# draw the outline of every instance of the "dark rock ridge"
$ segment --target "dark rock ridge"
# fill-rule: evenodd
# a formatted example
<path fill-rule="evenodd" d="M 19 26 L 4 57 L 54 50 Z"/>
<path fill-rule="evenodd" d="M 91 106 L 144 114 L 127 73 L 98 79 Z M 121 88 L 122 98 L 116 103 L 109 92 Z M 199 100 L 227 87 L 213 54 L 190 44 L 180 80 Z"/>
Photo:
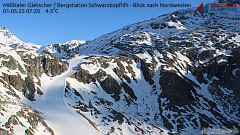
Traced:
<path fill-rule="evenodd" d="M 38 56 L 32 55 L 34 54 L 29 54 L 23 51 L 19 51 L 18 54 L 21 58 L 22 60 L 25 64 L 24 65 L 20 65 L 18 61 L 14 59 L 11 55 L 6 56 L 6 55 L 1 54 L 0 57 L 4 59 L 2 62 L 2 66 L 7 68 L 11 70 L 19 70 L 22 75 L 26 76 L 26 78 L 21 78 L 23 77 L 19 74 L 13 75 L 5 73 L 3 73 L 3 76 L 1 76 L 2 79 L 11 85 L 17 90 L 23 93 L 26 98 L 32 101 L 34 100 L 35 93 L 38 89 L 38 93 L 40 94 L 42 93 L 39 86 L 41 86 L 41 82 L 40 78 L 43 73 L 47 75 L 52 77 L 60 74 L 67 70 L 67 66 L 65 63 L 61 63 L 58 58 L 50 54 L 39 54 Z M 37 77 L 37 81 L 34 81 L 33 77 Z"/>
<path fill-rule="evenodd" d="M 27 135 L 31 135 L 36 134 L 36 130 L 38 132 L 39 129 L 38 128 L 39 125 L 43 125 L 44 127 L 44 131 L 47 135 L 48 134 L 54 135 L 54 131 L 49 127 L 42 117 L 38 114 L 31 108 L 25 105 L 21 105 L 6 101 L 1 101 L 1 108 L 4 107 L 5 109 L 4 111 L 4 109 L 0 111 L 1 115 L 4 115 L 9 108 L 8 107 L 10 104 L 12 108 L 17 106 L 21 108 L 21 109 L 7 118 L 7 121 L 4 125 L 4 122 L 1 129 L 0 127 L 0 132 L 2 135 L 19 134 L 18 132 L 14 131 L 14 128 L 12 127 L 16 126 L 25 128 L 25 134 Z M 28 123 L 28 125 L 25 125 L 25 119 Z M 2 129 L 3 128 L 5 129 Z M 5 130 L 6 129 L 8 130 Z"/>

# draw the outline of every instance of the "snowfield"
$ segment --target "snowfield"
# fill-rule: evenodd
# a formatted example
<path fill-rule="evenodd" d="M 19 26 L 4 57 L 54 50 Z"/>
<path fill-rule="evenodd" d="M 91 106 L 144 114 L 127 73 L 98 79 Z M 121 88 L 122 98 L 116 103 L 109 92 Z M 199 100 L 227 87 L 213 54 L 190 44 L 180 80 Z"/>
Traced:
<path fill-rule="evenodd" d="M 45 94 L 39 97 L 38 97 L 36 101 L 34 102 L 25 101 L 26 104 L 30 106 L 39 111 L 40 111 L 41 115 L 52 129 L 56 135 L 73 135 L 77 134 L 82 135 L 99 135 L 98 131 L 87 123 L 86 122 L 83 117 L 74 115 L 66 106 L 63 99 L 64 97 L 64 92 L 66 84 L 66 78 L 77 70 L 79 66 L 84 60 L 83 61 L 84 56 L 80 56 L 82 57 L 77 57 L 72 59 L 68 61 L 69 63 L 69 70 L 64 73 L 56 77 L 51 78 L 47 76 L 43 75 L 42 82 L 42 89 L 44 93 Z"/>

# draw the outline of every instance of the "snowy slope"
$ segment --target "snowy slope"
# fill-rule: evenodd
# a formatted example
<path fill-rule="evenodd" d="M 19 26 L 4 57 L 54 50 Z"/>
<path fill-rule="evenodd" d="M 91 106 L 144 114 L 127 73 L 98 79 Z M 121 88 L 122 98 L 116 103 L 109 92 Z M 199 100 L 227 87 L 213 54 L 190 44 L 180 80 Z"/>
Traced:
<path fill-rule="evenodd" d="M 182 10 L 160 16 L 156 18 L 133 24 L 123 27 L 123 28 L 107 34 L 105 34 L 97 38 L 92 41 L 88 41 L 73 48 L 65 48 L 64 52 L 60 51 L 55 51 L 53 54 L 58 57 L 69 57 L 69 54 L 73 55 L 74 54 L 97 54 L 102 53 L 110 55 L 114 55 L 118 54 L 122 52 L 119 48 L 112 46 L 117 43 L 133 45 L 148 45 L 152 46 L 151 39 L 158 37 L 161 39 L 165 39 L 172 35 L 180 33 L 187 33 L 191 31 L 202 30 L 213 30 L 231 32 L 236 32 L 239 28 L 239 21 L 240 17 L 239 12 L 209 12 L 211 13 L 203 12 L 195 12 L 196 8 L 190 8 L 192 9 Z M 147 39 L 148 40 L 143 40 L 144 42 L 137 40 L 142 38 Z M 51 44 L 47 50 L 47 51 L 51 51 Z"/>
<path fill-rule="evenodd" d="M 52 78 L 50 78 L 46 76 L 41 80 L 43 80 L 42 85 L 42 89 L 44 94 L 34 102 L 24 102 L 41 112 L 42 117 L 46 119 L 46 121 L 49 125 L 54 130 L 55 134 L 60 135 L 76 134 L 77 133 L 84 135 L 95 135 L 99 134 L 98 131 L 84 122 L 84 118 L 80 118 L 76 116 L 69 111 L 66 107 L 63 100 L 64 95 L 65 83 L 65 79 L 72 73 L 76 70 L 81 62 L 82 58 L 76 58 L 69 61 L 69 70 L 59 76 Z"/>
<path fill-rule="evenodd" d="M 77 69 L 82 59 L 72 59 L 69 64 L 71 67 L 67 68 L 66 64 L 60 62 L 57 58 L 50 54 L 42 54 L 38 53 L 44 48 L 42 46 L 23 42 L 13 35 L 6 27 L 0 29 L 0 59 L 1 63 L 0 68 L 1 73 L 0 76 L 1 84 L 0 82 L 1 90 L 1 108 L 4 108 L 1 111 L 2 116 L 0 118 L 3 125 L 1 129 L 1 133 L 22 134 L 63 134 L 63 135 L 80 133 L 85 135 L 98 134 L 98 131 L 89 124 L 85 123 L 83 118 L 76 116 L 70 111 L 66 107 L 63 100 L 65 85 L 65 79 Z M 73 47 L 85 41 L 71 41 L 64 44 L 72 44 Z"/>
<path fill-rule="evenodd" d="M 0 36 L 1 40 L 0 43 L 3 44 L 11 44 L 24 43 L 21 41 L 16 37 L 5 27 L 4 27 L 0 29 Z"/>
<path fill-rule="evenodd" d="M 3 53 L 8 51 L 12 49 L 16 50 L 17 51 L 22 51 L 20 50 L 25 49 L 35 52 L 42 46 L 40 45 L 36 45 L 32 43 L 27 43 L 23 42 L 20 40 L 15 36 L 5 27 L 1 28 L 0 29 L 0 52 Z"/>
<path fill-rule="evenodd" d="M 14 134 L 18 135 L 27 134 L 54 134 L 53 130 L 51 129 L 45 121 L 35 110 L 21 102 L 22 99 L 33 99 L 33 95 L 37 94 L 37 92 L 33 94 L 31 90 L 37 89 L 40 87 L 37 83 L 37 78 L 33 79 L 28 74 L 27 68 L 29 68 L 27 64 L 23 60 L 20 54 L 15 51 L 11 46 L 11 43 L 21 43 L 16 38 L 10 39 L 6 38 L 8 39 L 1 43 L 0 60 L 0 109 L 0 122 L 1 126 L 0 130 L 0 134 Z M 33 51 L 32 57 L 36 57 L 36 53 L 35 55 Z M 31 54 L 29 51 L 27 54 Z M 30 86 L 35 86 L 33 87 Z"/>
<path fill-rule="evenodd" d="M 43 48 L 42 46 L 23 42 L 11 34 L 7 28 L 1 28 L 0 34 L 1 36 L 1 46 L 0 59 L 1 63 L 0 68 L 1 93 L 0 97 L 1 107 L 1 115 L 0 119 L 2 124 L 1 133 L 22 134 L 26 133 L 27 134 L 75 134 L 79 132 L 82 134 L 98 134 L 98 131 L 89 124 L 85 123 L 83 118 L 76 116 L 70 111 L 66 107 L 63 100 L 65 85 L 65 79 L 76 70 L 81 62 L 82 58 L 71 59 L 69 66 L 71 67 L 67 68 L 66 64 L 60 62 L 57 58 L 50 54 L 42 54 L 36 53 Z M 82 41 L 72 41 L 68 43 L 75 43 L 73 44 L 84 42 Z"/>
<path fill-rule="evenodd" d="M 141 134 L 164 135 L 177 133 L 184 134 L 202 134 L 203 128 L 215 129 L 224 128 L 239 129 L 240 117 L 239 113 L 240 101 L 239 89 L 240 85 L 240 31 L 239 12 L 218 13 L 214 12 L 195 12 L 194 9 L 182 10 L 130 25 L 102 36 L 92 41 L 72 41 L 65 43 L 57 43 L 45 47 L 23 42 L 16 38 L 5 28 L 1 28 L 1 58 L 0 73 L 1 81 L 1 100 L 14 102 L 16 103 L 5 108 L 7 114 L 0 119 L 6 125 L 13 124 L 13 129 L 7 126 L 3 128 L 6 132 L 21 133 L 29 131 L 36 134 L 48 134 L 52 132 L 56 134 L 105 134 L 120 135 Z M 39 113 L 38 117 L 45 119 L 46 124 L 38 124 L 37 128 L 26 130 L 28 126 L 18 126 L 11 115 L 17 114 L 21 107 L 22 103 L 32 107 L 35 111 Z M 24 125 L 28 125 L 28 121 L 22 120 Z M 30 115 L 32 111 L 24 111 Z M 10 108 L 15 108 L 11 112 Z"/>
<path fill-rule="evenodd" d="M 239 129 L 239 122 L 240 118 L 239 113 L 239 82 L 239 68 L 239 49 L 240 43 L 239 39 L 240 31 L 239 12 L 218 13 L 216 12 L 205 12 L 201 13 L 193 11 L 196 9 L 191 9 L 187 10 L 181 10 L 152 19 L 127 26 L 119 30 L 104 35 L 92 41 L 91 40 L 70 50 L 60 57 L 67 60 L 76 54 L 80 55 L 84 53 L 91 62 L 84 62 L 77 71 L 67 79 L 66 98 L 67 103 L 81 115 L 87 117 L 89 121 L 102 133 L 119 134 L 167 134 L 169 131 L 184 134 L 201 134 L 203 128 L 217 129 L 220 128 L 228 128 Z"/>

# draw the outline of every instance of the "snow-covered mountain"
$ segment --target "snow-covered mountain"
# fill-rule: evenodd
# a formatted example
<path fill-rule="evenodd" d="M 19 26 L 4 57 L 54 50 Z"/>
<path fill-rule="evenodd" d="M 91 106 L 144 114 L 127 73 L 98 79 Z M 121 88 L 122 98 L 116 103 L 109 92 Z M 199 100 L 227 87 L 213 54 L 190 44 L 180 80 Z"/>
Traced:
<path fill-rule="evenodd" d="M 1 39 L 0 43 L 3 44 L 11 44 L 24 43 L 21 41 L 16 37 L 5 27 L 4 27 L 0 29 L 0 33 Z"/>
<path fill-rule="evenodd" d="M 20 40 L 15 36 L 5 27 L 1 28 L 0 29 L 0 52 L 4 53 L 10 51 L 8 50 L 13 50 L 13 49 L 17 51 L 22 50 L 27 50 L 34 51 L 38 50 L 41 46 L 42 45 L 36 45 L 32 43 L 26 43 Z"/>
<path fill-rule="evenodd" d="M 6 102 L 2 107 L 0 119 L 2 126 L 0 130 L 6 132 L 20 134 L 24 132 L 38 134 L 110 134 L 114 135 L 147 134 L 157 135 L 162 134 L 166 135 L 171 134 L 202 134 L 203 128 L 214 129 L 226 128 L 231 129 L 240 129 L 240 97 L 239 93 L 240 81 L 240 12 L 197 12 L 192 8 L 163 15 L 153 19 L 129 25 L 123 28 L 104 35 L 92 41 L 72 41 L 65 43 L 56 43 L 45 47 L 28 43 L 24 43 L 11 34 L 6 28 L 1 28 L 0 33 L 1 54 L 0 77 L 1 92 L 0 97 L 1 101 Z M 36 123 L 25 120 L 29 118 L 34 118 L 45 121 Z M 26 118 L 18 115 L 20 110 L 27 114 Z M 22 106 L 29 108 L 27 112 Z M 17 111 L 9 111 L 13 107 Z"/>
<path fill-rule="evenodd" d="M 78 113 L 86 118 L 95 127 L 102 133 L 125 134 L 167 134 L 168 131 L 184 134 L 201 134 L 204 128 L 216 129 L 223 128 L 239 129 L 240 118 L 239 115 L 239 72 L 240 20 L 240 12 L 196 12 L 194 8 L 192 9 L 178 11 L 149 20 L 127 26 L 119 30 L 104 35 L 92 41 L 87 42 L 67 51 L 61 58 L 68 59 L 75 55 L 72 54 L 80 55 L 84 54 L 89 62 L 82 63 L 77 71 L 67 79 L 66 96 L 66 103 L 74 109 Z"/>
<path fill-rule="evenodd" d="M 34 134 L 38 135 L 57 134 L 76 134 L 80 129 L 82 134 L 92 134 L 97 135 L 98 133 L 95 129 L 85 122 L 84 118 L 79 118 L 71 113 L 66 107 L 63 100 L 63 94 L 65 86 L 65 79 L 77 69 L 82 59 L 71 59 L 68 68 L 66 63 L 62 63 L 59 58 L 56 57 L 50 53 L 38 53 L 45 49 L 45 46 L 38 45 L 23 42 L 13 35 L 6 27 L 0 29 L 0 88 L 0 121 L 1 125 L 0 130 L 0 134 L 7 135 L 13 134 L 20 135 L 25 134 L 30 135 Z M 78 44 L 84 41 L 72 41 L 65 44 Z"/>
<path fill-rule="evenodd" d="M 50 54 L 39 54 L 35 52 L 42 46 L 29 43 L 25 43 L 21 41 L 12 34 L 6 27 L 0 29 L 0 91 L 0 121 L 1 125 L 0 129 L 0 133 L 5 135 L 12 134 L 20 135 L 25 134 L 54 134 L 54 131 L 49 127 L 44 118 L 40 116 L 38 111 L 33 109 L 25 104 L 24 105 L 25 100 L 29 100 L 29 102 L 34 102 L 37 97 L 41 97 L 43 95 L 42 86 L 42 82 L 45 78 L 49 78 L 53 76 L 59 75 L 63 72 L 67 70 L 67 66 L 59 61 L 59 59 Z"/>
<path fill-rule="evenodd" d="M 45 48 L 40 51 L 42 51 L 53 54 L 54 55 L 58 57 L 62 57 L 63 55 L 67 53 L 72 53 L 69 51 L 80 45 L 85 43 L 87 41 L 81 40 L 73 40 L 65 43 L 59 43 L 51 44 L 47 46 L 43 47 Z"/>

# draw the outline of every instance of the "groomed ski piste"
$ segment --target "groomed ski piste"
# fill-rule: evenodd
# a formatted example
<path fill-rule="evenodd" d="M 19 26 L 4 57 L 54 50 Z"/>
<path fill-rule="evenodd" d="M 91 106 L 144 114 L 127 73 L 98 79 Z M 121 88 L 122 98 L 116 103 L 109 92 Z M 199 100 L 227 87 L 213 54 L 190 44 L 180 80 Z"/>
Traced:
<path fill-rule="evenodd" d="M 21 101 L 26 104 L 31 106 L 33 109 L 37 109 L 42 117 L 44 118 L 47 123 L 53 130 L 56 135 L 77 135 L 75 134 L 82 135 L 99 135 L 99 132 L 89 124 L 89 122 L 80 115 L 74 114 L 74 110 L 70 110 L 67 106 L 64 101 L 64 94 L 66 83 L 66 78 L 77 70 L 80 65 L 84 62 L 84 56 L 81 56 L 68 60 L 69 68 L 66 72 L 58 76 L 54 77 L 49 77 L 44 74 L 43 73 L 42 80 L 42 89 L 44 93 L 44 95 L 36 97 L 36 101 L 32 102 L 26 99 L 21 98 L 25 100 Z"/>

